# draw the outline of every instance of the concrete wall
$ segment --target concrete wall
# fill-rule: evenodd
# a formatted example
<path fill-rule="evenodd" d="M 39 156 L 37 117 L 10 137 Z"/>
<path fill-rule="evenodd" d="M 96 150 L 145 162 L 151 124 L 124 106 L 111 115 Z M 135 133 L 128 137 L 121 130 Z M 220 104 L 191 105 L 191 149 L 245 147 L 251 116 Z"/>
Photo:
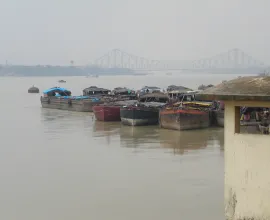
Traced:
<path fill-rule="evenodd" d="M 270 107 L 270 103 L 264 102 L 239 102 L 227 101 L 225 104 L 225 152 L 225 214 L 227 220 L 263 220 L 270 219 L 270 135 L 252 134 L 243 134 L 235 133 L 235 106 L 264 107 Z"/>

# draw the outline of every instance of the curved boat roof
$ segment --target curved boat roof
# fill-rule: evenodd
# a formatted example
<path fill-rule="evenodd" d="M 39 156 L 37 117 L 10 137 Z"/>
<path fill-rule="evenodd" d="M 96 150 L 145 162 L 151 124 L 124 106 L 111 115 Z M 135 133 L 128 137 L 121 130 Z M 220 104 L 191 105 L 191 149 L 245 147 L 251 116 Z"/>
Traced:
<path fill-rule="evenodd" d="M 167 87 L 167 91 L 173 93 L 171 92 L 178 91 L 182 91 L 180 92 L 184 91 L 188 91 L 192 90 L 192 89 L 182 86 L 171 85 Z"/>
<path fill-rule="evenodd" d="M 147 90 L 145 89 L 156 90 L 161 90 L 161 88 L 154 86 L 145 86 L 140 90 Z"/>
<path fill-rule="evenodd" d="M 45 94 L 52 92 L 68 92 L 66 91 L 70 92 L 70 90 L 60 87 L 54 87 L 43 91 L 44 95 Z"/>
<path fill-rule="evenodd" d="M 110 90 L 102 88 L 99 88 L 95 86 L 91 86 L 89 87 L 84 89 L 83 91 L 87 92 L 90 91 L 99 91 L 106 92 L 110 92 Z"/>

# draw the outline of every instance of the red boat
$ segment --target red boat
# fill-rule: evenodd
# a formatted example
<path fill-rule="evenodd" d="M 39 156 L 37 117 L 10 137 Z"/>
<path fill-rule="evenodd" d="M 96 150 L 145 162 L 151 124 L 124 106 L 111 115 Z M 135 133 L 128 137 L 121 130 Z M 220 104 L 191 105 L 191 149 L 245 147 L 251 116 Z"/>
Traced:
<path fill-rule="evenodd" d="M 93 111 L 97 120 L 100 121 L 121 121 L 120 114 L 120 107 L 123 106 L 132 104 L 136 102 L 136 100 L 128 100 L 126 101 L 120 101 L 112 103 L 97 105 L 93 107 Z"/>
<path fill-rule="evenodd" d="M 120 106 L 110 106 L 102 105 L 98 105 L 93 107 L 93 111 L 97 120 L 102 121 L 120 121 Z"/>

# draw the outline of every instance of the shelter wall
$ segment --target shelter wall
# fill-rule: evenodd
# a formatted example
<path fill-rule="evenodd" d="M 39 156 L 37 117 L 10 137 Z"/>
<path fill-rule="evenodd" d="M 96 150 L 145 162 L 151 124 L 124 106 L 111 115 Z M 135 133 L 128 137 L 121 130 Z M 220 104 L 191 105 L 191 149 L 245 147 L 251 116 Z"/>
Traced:
<path fill-rule="evenodd" d="M 270 107 L 270 102 L 247 101 L 247 102 L 225 101 L 225 129 L 224 131 L 225 139 L 225 214 L 227 220 L 242 220 L 246 219 L 259 220 L 270 219 L 270 139 L 270 135 L 250 134 L 244 134 L 236 132 L 238 128 L 236 124 L 239 120 L 240 115 L 235 108 L 237 106 L 262 107 Z"/>

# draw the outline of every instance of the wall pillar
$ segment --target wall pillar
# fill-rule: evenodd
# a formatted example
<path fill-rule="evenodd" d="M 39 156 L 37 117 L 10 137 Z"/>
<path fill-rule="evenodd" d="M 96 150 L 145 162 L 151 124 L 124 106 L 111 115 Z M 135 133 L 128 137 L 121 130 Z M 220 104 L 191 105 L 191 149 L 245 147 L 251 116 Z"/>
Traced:
<path fill-rule="evenodd" d="M 270 135 L 240 133 L 240 111 L 238 106 L 261 107 L 270 107 L 270 102 L 238 102 L 228 101 L 225 103 L 224 140 L 225 145 L 224 148 L 225 173 L 224 182 L 224 192 L 225 212 L 226 220 L 270 220 Z"/>

